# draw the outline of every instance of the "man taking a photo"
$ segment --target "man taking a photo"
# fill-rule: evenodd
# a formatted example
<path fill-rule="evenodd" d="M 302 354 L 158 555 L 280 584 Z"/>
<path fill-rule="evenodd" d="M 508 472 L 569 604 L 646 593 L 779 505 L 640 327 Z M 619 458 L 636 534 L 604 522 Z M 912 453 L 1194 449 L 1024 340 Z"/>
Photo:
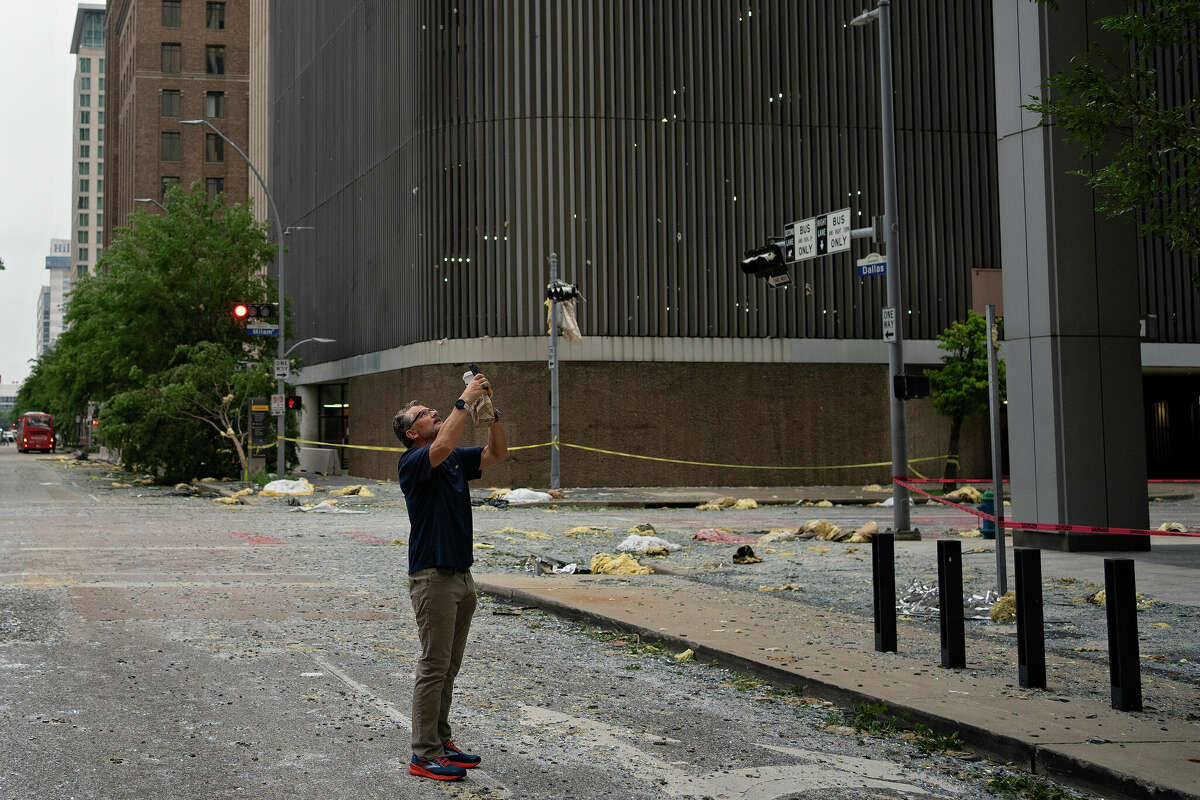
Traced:
<path fill-rule="evenodd" d="M 412 708 L 412 752 L 409 773 L 437 780 L 455 780 L 480 763 L 480 757 L 461 751 L 455 744 L 448 721 L 454 682 L 462 661 L 471 619 L 476 607 L 475 585 L 469 570 L 473 560 L 472 517 L 468 481 L 482 477 L 481 469 L 502 462 L 508 457 L 499 410 L 494 411 L 486 447 L 458 447 L 475 402 L 492 391 L 490 383 L 483 374 L 475 374 L 444 421 L 434 409 L 413 400 L 393 418 L 393 430 L 406 448 L 398 463 L 399 482 L 406 499 L 411 530 L 409 540 L 409 590 L 422 650 L 416 666 Z"/>

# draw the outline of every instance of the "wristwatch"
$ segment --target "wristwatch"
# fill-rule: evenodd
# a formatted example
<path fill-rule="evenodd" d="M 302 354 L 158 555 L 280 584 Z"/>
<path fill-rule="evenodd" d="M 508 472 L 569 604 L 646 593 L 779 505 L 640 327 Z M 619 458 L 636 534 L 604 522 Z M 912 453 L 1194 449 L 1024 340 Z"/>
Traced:
<path fill-rule="evenodd" d="M 501 417 L 501 411 L 497 408 L 493 408 L 493 419 L 498 421 Z"/>
<path fill-rule="evenodd" d="M 467 406 L 466 402 L 460 397 L 455 402 L 455 408 L 461 410 L 465 410 Z"/>

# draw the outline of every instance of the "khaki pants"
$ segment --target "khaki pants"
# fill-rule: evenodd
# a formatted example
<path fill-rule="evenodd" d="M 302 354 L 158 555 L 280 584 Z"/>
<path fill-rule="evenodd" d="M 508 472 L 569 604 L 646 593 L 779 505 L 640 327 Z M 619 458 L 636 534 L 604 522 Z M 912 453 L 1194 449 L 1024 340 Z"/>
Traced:
<path fill-rule="evenodd" d="M 444 743 L 452 738 L 451 729 L 448 721 L 455 679 L 461 665 L 471 620 L 477 604 L 475 585 L 470 572 L 455 572 L 439 568 L 429 568 L 409 575 L 409 591 L 421 645 L 421 654 L 416 666 L 412 708 L 412 750 L 419 758 L 433 759 L 444 755 Z"/>

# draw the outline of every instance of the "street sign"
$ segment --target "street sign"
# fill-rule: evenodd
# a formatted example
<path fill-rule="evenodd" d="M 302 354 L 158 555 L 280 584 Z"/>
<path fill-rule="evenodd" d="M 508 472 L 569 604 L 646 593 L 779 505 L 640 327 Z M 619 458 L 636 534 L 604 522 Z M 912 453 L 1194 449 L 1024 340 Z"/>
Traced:
<path fill-rule="evenodd" d="M 281 394 L 272 394 L 270 397 L 270 406 L 271 414 L 276 415 L 282 415 L 285 411 L 285 395 Z"/>
<path fill-rule="evenodd" d="M 279 332 L 279 326 L 272 324 L 248 324 L 246 327 L 246 334 L 253 336 L 278 336 Z"/>
<path fill-rule="evenodd" d="M 261 397 L 251 398 L 250 407 L 251 411 L 250 418 L 250 443 L 252 447 L 260 447 L 269 443 L 269 413 L 270 408 L 267 402 L 267 398 Z"/>
<path fill-rule="evenodd" d="M 857 274 L 860 278 L 885 275 L 887 271 L 887 266 L 886 259 L 877 253 L 873 252 L 861 259 L 857 260 Z"/>
<path fill-rule="evenodd" d="M 894 307 L 885 307 L 881 309 L 882 313 L 882 330 L 883 334 L 882 339 L 886 342 L 892 342 L 896 341 L 896 315 Z"/>
<path fill-rule="evenodd" d="M 290 360 L 285 358 L 286 359 L 275 359 L 274 364 L 274 377 L 277 379 L 286 379 L 289 377 L 290 367 Z"/>
<path fill-rule="evenodd" d="M 826 253 L 831 254 L 850 250 L 851 231 L 850 220 L 850 209 L 846 208 L 826 214 L 826 236 L 827 242 Z"/>
<path fill-rule="evenodd" d="M 786 257 L 788 263 L 810 259 L 815 257 L 849 250 L 851 237 L 850 218 L 849 208 L 794 222 L 785 227 Z"/>

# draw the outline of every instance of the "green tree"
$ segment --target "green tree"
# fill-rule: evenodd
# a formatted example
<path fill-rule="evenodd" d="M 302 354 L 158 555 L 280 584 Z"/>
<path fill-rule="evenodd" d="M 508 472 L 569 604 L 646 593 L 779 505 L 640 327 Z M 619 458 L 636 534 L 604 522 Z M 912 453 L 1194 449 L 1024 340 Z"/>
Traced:
<path fill-rule="evenodd" d="M 40 359 L 18 397 L 18 406 L 37 405 L 74 417 L 91 401 L 102 401 L 101 434 L 106 444 L 121 450 L 126 466 L 170 475 L 230 474 L 240 463 L 231 441 L 203 420 L 181 414 L 176 400 L 185 396 L 200 401 L 200 372 L 215 380 L 212 370 L 227 369 L 235 386 L 245 382 L 232 376 L 236 360 L 265 364 L 274 340 L 250 340 L 229 312 L 236 301 L 261 302 L 270 299 L 265 267 L 275 254 L 263 224 L 254 221 L 249 204 L 226 205 L 220 200 L 211 200 L 198 182 L 187 192 L 175 187 L 166 198 L 168 214 L 133 213 L 103 255 L 97 273 L 76 283 L 66 314 L 67 327 L 53 349 Z M 169 388 L 179 383 L 195 386 L 195 393 Z M 202 359 L 188 374 L 191 357 Z M 216 350 L 227 356 L 217 360 Z"/>
<path fill-rule="evenodd" d="M 960 442 L 962 426 L 967 418 L 989 412 L 986 318 L 970 310 L 966 321 L 953 323 L 938 336 L 939 348 L 944 351 L 941 369 L 925 371 L 930 380 L 933 404 L 939 413 L 951 419 L 950 440 L 943 479 L 951 489 L 958 475 Z M 1005 364 L 999 360 L 998 371 L 1001 400 L 1005 398 Z"/>
<path fill-rule="evenodd" d="M 1071 58 L 1067 68 L 1044 81 L 1043 95 L 1024 107 L 1042 115 L 1042 123 L 1061 128 L 1066 140 L 1078 143 L 1091 163 L 1076 171 L 1096 193 L 1096 209 L 1109 217 L 1124 217 L 1139 221 L 1144 234 L 1163 237 L 1174 250 L 1200 257 L 1200 103 L 1193 87 L 1190 97 L 1186 91 L 1200 36 L 1200 0 L 1128 0 L 1126 12 L 1097 19 L 1101 35 L 1119 36 L 1124 45 L 1120 59 L 1114 59 L 1106 49 L 1092 42 L 1086 51 Z M 1053 7 L 1055 0 L 1038 0 Z"/>

